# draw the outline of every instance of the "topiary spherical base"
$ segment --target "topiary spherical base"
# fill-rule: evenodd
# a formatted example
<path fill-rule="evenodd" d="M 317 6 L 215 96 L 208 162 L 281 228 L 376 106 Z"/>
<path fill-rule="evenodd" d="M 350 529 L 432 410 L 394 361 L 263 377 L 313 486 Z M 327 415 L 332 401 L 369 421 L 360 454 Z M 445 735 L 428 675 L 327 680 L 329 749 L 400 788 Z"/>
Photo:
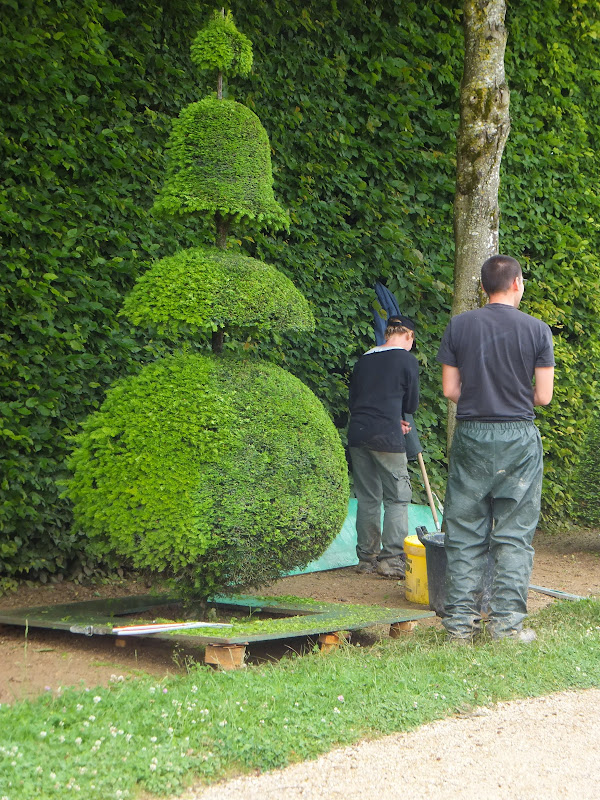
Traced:
<path fill-rule="evenodd" d="M 340 530 L 347 511 L 348 485 L 346 461 L 338 433 L 319 400 L 300 380 L 273 364 L 253 360 L 182 353 L 159 361 L 112 387 L 100 411 L 86 420 L 71 462 L 74 475 L 66 492 L 73 499 L 76 523 L 90 538 L 92 548 L 103 554 L 116 554 L 133 566 L 176 576 L 185 587 L 203 595 L 227 588 L 261 585 L 318 557 Z"/>

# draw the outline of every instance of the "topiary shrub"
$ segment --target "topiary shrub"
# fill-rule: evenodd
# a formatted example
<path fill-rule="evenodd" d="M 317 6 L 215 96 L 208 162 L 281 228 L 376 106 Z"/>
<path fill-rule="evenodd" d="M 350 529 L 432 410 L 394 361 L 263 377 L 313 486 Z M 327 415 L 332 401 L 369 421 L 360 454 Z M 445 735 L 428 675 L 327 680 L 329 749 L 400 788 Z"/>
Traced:
<path fill-rule="evenodd" d="M 213 248 L 192 248 L 158 261 L 137 281 L 136 285 L 125 301 L 122 312 L 136 325 L 156 327 L 160 333 L 179 334 L 182 330 L 187 333 L 210 333 L 220 327 L 227 327 L 230 332 L 241 331 L 246 333 L 253 329 L 259 331 L 282 330 L 314 331 L 314 318 L 305 298 L 287 277 L 272 266 L 242 254 Z"/>
<path fill-rule="evenodd" d="M 181 215 L 201 212 L 213 215 L 218 212 L 237 222 L 255 221 L 275 229 L 289 226 L 288 216 L 274 198 L 272 186 L 272 172 L 269 138 L 258 117 L 248 108 L 234 101 L 209 97 L 186 107 L 174 123 L 168 147 L 169 163 L 165 182 L 154 205 L 154 209 L 158 214 Z"/>
<path fill-rule="evenodd" d="M 269 140 L 257 117 L 242 105 L 222 99 L 220 71 L 217 97 L 191 104 L 175 123 L 170 145 L 171 163 L 157 209 L 172 215 L 190 213 L 215 215 L 216 248 L 192 248 L 157 262 L 137 283 L 122 311 L 135 323 L 157 328 L 161 333 L 211 335 L 213 354 L 205 357 L 186 351 L 163 359 L 113 387 L 100 411 L 87 419 L 70 463 L 74 474 L 66 490 L 73 501 L 76 524 L 88 535 L 95 553 L 176 578 L 179 589 L 205 597 L 218 590 L 262 584 L 318 557 L 340 530 L 347 510 L 348 486 L 346 459 L 336 428 L 316 396 L 295 377 L 270 363 L 222 356 L 225 337 L 256 330 L 309 330 L 315 325 L 306 300 L 277 269 L 227 249 L 227 234 L 232 221 L 250 220 L 277 228 L 288 220 L 273 196 Z M 219 48 L 230 36 L 234 51 L 240 41 L 230 17 L 212 27 L 195 53 L 198 61 L 221 69 L 224 56 L 220 49 L 211 63 L 205 52 L 217 29 Z"/>
<path fill-rule="evenodd" d="M 102 556 L 116 552 L 134 566 L 173 575 L 203 596 L 218 588 L 259 585 L 307 563 L 331 541 L 331 532 L 340 530 L 347 510 L 348 483 L 346 461 L 340 439 L 321 403 L 307 387 L 289 373 L 268 362 L 227 357 L 218 358 L 182 353 L 159 361 L 111 389 L 100 411 L 87 419 L 71 462 L 74 474 L 69 491 L 75 505 L 77 523 L 88 533 L 93 550 Z"/>
<path fill-rule="evenodd" d="M 571 494 L 573 498 L 572 517 L 583 525 L 588 526 L 600 526 L 600 419 L 599 415 L 594 415 L 585 435 L 578 467 L 574 476 Z"/>

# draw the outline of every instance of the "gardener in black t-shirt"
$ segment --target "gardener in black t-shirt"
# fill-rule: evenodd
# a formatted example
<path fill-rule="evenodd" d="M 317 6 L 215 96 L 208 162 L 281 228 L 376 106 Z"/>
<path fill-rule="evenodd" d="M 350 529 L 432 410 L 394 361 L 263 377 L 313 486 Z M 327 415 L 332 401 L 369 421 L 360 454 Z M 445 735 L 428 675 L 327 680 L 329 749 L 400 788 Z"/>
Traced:
<path fill-rule="evenodd" d="M 403 419 L 403 413 L 413 414 L 418 405 L 418 362 L 410 352 L 414 341 L 414 322 L 401 315 L 388 318 L 384 344 L 368 351 L 356 363 L 350 383 L 350 419 L 348 439 L 352 461 L 354 488 L 357 501 L 357 554 L 359 559 L 358 572 L 376 572 L 390 578 L 404 578 L 404 539 L 408 534 L 408 507 L 412 494 L 407 468 L 406 446 L 404 435 L 411 428 Z M 381 501 L 384 505 L 383 531 L 381 527 Z"/>
<path fill-rule="evenodd" d="M 447 564 L 445 617 L 443 621 L 450 640 L 459 643 L 469 642 L 480 631 L 483 578 L 489 553 L 494 564 L 488 626 L 493 639 L 509 638 L 526 642 L 535 639 L 533 630 L 523 630 L 533 555 L 532 539 L 539 519 L 543 465 L 542 443 L 534 421 L 534 406 L 549 404 L 553 391 L 554 362 L 551 332 L 547 324 L 518 310 L 524 289 L 521 267 L 516 259 L 500 255 L 488 259 L 482 266 L 481 281 L 490 302 L 486 306 L 455 316 L 446 327 L 437 358 L 443 365 L 442 381 L 444 395 L 457 404 L 457 425 L 451 449 L 444 518 Z"/>

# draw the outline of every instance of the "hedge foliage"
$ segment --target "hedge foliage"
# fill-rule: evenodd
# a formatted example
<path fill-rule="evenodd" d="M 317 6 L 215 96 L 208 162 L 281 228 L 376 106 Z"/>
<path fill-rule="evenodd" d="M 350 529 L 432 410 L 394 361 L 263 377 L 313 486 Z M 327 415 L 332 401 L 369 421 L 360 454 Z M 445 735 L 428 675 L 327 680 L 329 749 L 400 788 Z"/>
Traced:
<path fill-rule="evenodd" d="M 205 2 L 102 2 L 95 0 L 5 0 L 0 29 L 4 193 L 0 196 L 2 349 L 0 370 L 2 429 L 0 570 L 9 575 L 63 568 L 81 548 L 76 536 L 67 535 L 71 508 L 57 497 L 55 481 L 62 473 L 69 437 L 103 398 L 107 385 L 153 355 L 116 313 L 139 272 L 176 248 L 213 241 L 213 232 L 187 223 L 167 225 L 148 213 L 164 169 L 164 149 L 171 119 L 186 104 L 215 89 L 208 80 L 191 77 L 189 51 L 192 36 L 215 9 Z M 416 353 L 421 363 L 423 402 L 416 418 L 434 487 L 443 494 L 445 413 L 435 355 L 451 303 L 453 250 L 451 225 L 462 40 L 460 0 L 346 2 L 235 0 L 230 5 L 240 30 L 254 41 L 254 72 L 230 90 L 230 97 L 251 106 L 263 121 L 276 156 L 273 171 L 277 196 L 290 211 L 290 234 L 238 236 L 248 254 L 280 267 L 309 299 L 318 323 L 314 338 L 276 336 L 264 352 L 309 383 L 344 428 L 348 374 L 359 354 L 373 342 L 369 310 L 374 279 L 383 279 L 418 325 Z M 571 504 L 571 482 L 591 408 L 597 404 L 600 330 L 597 303 L 599 234 L 597 181 L 600 153 L 600 8 L 584 0 L 523 0 L 508 7 L 507 77 L 511 91 L 512 130 L 504 153 L 500 201 L 502 249 L 521 258 L 529 279 L 522 307 L 552 325 L 558 361 L 555 401 L 539 415 L 546 454 L 545 513 L 559 515 Z"/>
<path fill-rule="evenodd" d="M 135 3 L 7 1 L 0 19 L 0 67 L 3 103 L 0 124 L 3 159 L 3 190 L 0 194 L 0 311 L 2 319 L 0 365 L 1 464 L 0 469 L 0 574 L 32 575 L 65 570 L 76 556 L 85 572 L 91 568 L 79 538 L 68 533 L 71 519 L 69 504 L 59 499 L 55 480 L 62 475 L 70 438 L 88 412 L 99 406 L 108 385 L 138 361 L 146 360 L 152 354 L 116 314 L 138 271 L 187 240 L 198 244 L 198 230 L 189 235 L 183 225 L 164 224 L 147 215 L 170 116 L 175 115 L 183 99 L 191 99 L 191 87 L 177 82 L 190 45 L 175 30 L 179 13 L 191 14 L 189 5 L 173 2 L 164 13 L 157 4 L 141 8 Z"/>
<path fill-rule="evenodd" d="M 308 388 L 288 372 L 267 362 L 229 357 L 203 356 L 183 353 L 158 360 L 133 378 L 125 379 L 109 391 L 101 409 L 85 421 L 71 463 L 74 475 L 67 488 L 76 510 L 76 523 L 90 535 L 90 545 L 100 557 L 116 555 L 135 566 L 177 576 L 179 586 L 189 585 L 205 597 L 216 589 L 262 584 L 306 563 L 322 552 L 340 530 L 347 512 L 348 479 L 345 455 L 338 434 L 322 404 Z"/>
<path fill-rule="evenodd" d="M 573 494 L 573 517 L 579 522 L 584 525 L 600 527 L 600 417 L 595 410 L 591 423 L 587 429 L 582 448 L 579 462 L 576 466 L 572 490 Z"/>
<path fill-rule="evenodd" d="M 528 4 L 521 14 L 513 12 L 507 69 L 513 84 L 511 100 L 513 124 L 504 165 L 501 238 L 505 248 L 523 256 L 527 282 L 523 309 L 545 320 L 552 327 L 557 363 L 554 400 L 539 418 L 545 453 L 544 503 L 547 514 L 564 515 L 573 509 L 573 478 L 580 459 L 583 439 L 599 402 L 600 326 L 600 196 L 593 185 L 600 166 L 600 5 L 579 1 L 572 3 L 550 1 Z"/>
<path fill-rule="evenodd" d="M 245 106 L 235 101 L 208 97 L 196 103 L 189 104 L 174 122 L 168 145 L 167 176 L 154 205 L 155 212 L 162 215 L 208 214 L 210 220 L 218 212 L 244 224 L 253 221 L 276 230 L 289 225 L 288 217 L 273 196 L 273 179 L 269 138 L 257 115 Z"/>
<path fill-rule="evenodd" d="M 278 3 L 269 29 L 270 41 L 284 40 L 278 57 L 255 48 L 256 63 L 268 58 L 271 72 L 287 77 L 282 89 L 259 77 L 246 89 L 268 122 L 271 141 L 286 169 L 275 173 L 278 195 L 291 213 L 291 232 L 283 247 L 282 238 L 254 237 L 249 249 L 297 274 L 301 291 L 321 309 L 316 336 L 307 350 L 300 346 L 286 362 L 327 400 L 341 426 L 346 420 L 345 382 L 358 353 L 372 341 L 369 314 L 372 281 L 381 277 L 396 294 L 403 311 L 418 321 L 416 353 L 421 363 L 422 402 L 416 418 L 435 489 L 443 496 L 445 477 L 445 405 L 440 398 L 440 370 L 434 359 L 451 304 L 453 251 L 452 212 L 459 85 L 463 47 L 460 2 L 382 3 L 367 9 L 357 2 L 326 13 L 323 4 L 312 4 L 290 20 Z M 521 259 L 528 282 L 521 308 L 549 322 L 554 335 L 557 360 L 555 399 L 547 409 L 537 411 L 545 450 L 544 515 L 564 516 L 572 507 L 572 479 L 585 429 L 599 398 L 600 331 L 599 194 L 595 191 L 600 162 L 600 5 L 582 0 L 526 0 L 508 7 L 507 77 L 511 94 L 511 131 L 503 158 L 500 193 L 500 249 Z M 287 96 L 293 121 L 277 106 Z M 249 12 L 244 31 L 260 21 Z M 293 63 L 290 49 L 302 55 Z"/>
<path fill-rule="evenodd" d="M 177 337 L 183 335 L 192 336 L 199 331 L 205 338 L 220 327 L 247 337 L 251 332 L 255 335 L 272 330 L 313 331 L 315 326 L 313 315 L 306 300 L 294 286 L 290 279 L 272 266 L 236 252 L 203 247 L 184 250 L 156 262 L 138 280 L 125 300 L 122 312 L 137 326 L 153 328 L 159 333 Z"/>

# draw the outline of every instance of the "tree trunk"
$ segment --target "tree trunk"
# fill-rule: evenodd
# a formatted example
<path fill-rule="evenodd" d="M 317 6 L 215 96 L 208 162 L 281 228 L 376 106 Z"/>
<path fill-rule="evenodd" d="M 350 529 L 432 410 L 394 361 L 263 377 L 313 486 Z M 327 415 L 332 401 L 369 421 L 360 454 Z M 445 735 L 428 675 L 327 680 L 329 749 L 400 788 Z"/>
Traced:
<path fill-rule="evenodd" d="M 224 328 L 218 328 L 217 331 L 213 331 L 211 345 L 213 353 L 217 354 L 221 354 L 223 352 L 224 336 Z"/>
<path fill-rule="evenodd" d="M 227 238 L 230 226 L 230 218 L 226 215 L 222 215 L 218 210 L 215 214 L 215 229 L 216 227 L 215 245 L 220 249 L 226 249 L 227 243 Z"/>
<path fill-rule="evenodd" d="M 226 215 L 222 215 L 218 210 L 215 214 L 215 224 L 216 230 L 215 245 L 220 249 L 226 249 L 228 232 L 230 225 L 230 218 Z M 224 328 L 220 328 L 213 333 L 211 345 L 213 353 L 220 354 L 223 352 L 224 337 Z"/>
<path fill-rule="evenodd" d="M 457 141 L 457 168 L 454 210 L 454 229 L 455 251 L 453 316 L 483 304 L 479 281 L 481 265 L 489 257 L 498 253 L 499 224 L 498 194 L 501 159 L 510 128 L 509 105 L 509 91 L 505 80 L 504 57 L 507 35 L 504 23 L 506 8 L 506 0 L 464 0 L 464 30 L 465 46 L 464 69 L 460 95 L 460 122 Z M 456 406 L 449 401 L 448 420 L 448 446 L 454 431 Z"/>

